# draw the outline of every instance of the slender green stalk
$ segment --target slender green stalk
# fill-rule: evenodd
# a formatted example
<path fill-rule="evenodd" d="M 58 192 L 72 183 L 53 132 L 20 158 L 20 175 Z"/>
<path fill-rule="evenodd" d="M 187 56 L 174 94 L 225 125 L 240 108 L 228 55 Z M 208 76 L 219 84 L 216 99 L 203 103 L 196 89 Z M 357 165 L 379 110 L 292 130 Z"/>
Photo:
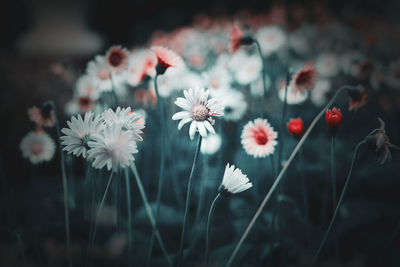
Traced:
<path fill-rule="evenodd" d="M 129 172 L 128 168 L 126 168 L 124 169 L 125 173 L 125 182 L 126 192 L 127 210 L 128 220 L 127 224 L 128 232 L 128 266 L 132 266 L 132 219 L 131 208 L 132 210 L 131 203 L 131 196 L 130 187 Z"/>
<path fill-rule="evenodd" d="M 158 226 L 160 207 L 162 192 L 164 178 L 165 160 L 165 142 L 166 138 L 165 137 L 166 133 L 165 114 L 165 109 L 163 100 L 159 93 L 158 86 L 157 82 L 158 74 L 154 77 L 154 85 L 157 97 L 158 108 L 160 113 L 160 121 L 161 139 L 160 144 L 161 148 L 160 159 L 160 170 L 159 174 L 157 194 L 156 203 L 155 222 L 156 226 L 152 231 L 151 235 L 148 256 L 147 254 L 146 266 L 150 266 L 151 257 L 154 244 L 155 230 Z"/>
<path fill-rule="evenodd" d="M 259 56 L 262 63 L 262 72 L 261 72 L 263 88 L 263 96 L 261 106 L 261 110 L 260 115 L 261 117 L 264 111 L 267 92 L 265 77 L 265 65 L 264 61 L 260 44 L 257 39 L 253 39 L 256 45 Z"/>
<path fill-rule="evenodd" d="M 210 208 L 208 216 L 206 235 L 206 254 L 205 252 L 206 258 L 206 264 L 208 267 L 209 261 L 209 239 L 211 228 L 211 222 L 216 204 L 216 203 L 220 196 L 220 194 L 217 194 L 217 195 L 213 201 Z"/>
<path fill-rule="evenodd" d="M 187 194 L 185 208 L 184 217 L 181 236 L 180 244 L 177 259 L 177 267 L 181 266 L 183 254 L 184 240 L 186 230 L 186 226 L 188 218 L 189 209 L 190 205 L 191 187 L 194 174 L 197 160 L 201 145 L 202 139 L 201 135 L 199 135 L 199 137 L 197 147 L 194 158 L 190 175 L 188 182 Z"/>
<path fill-rule="evenodd" d="M 285 121 L 287 110 L 287 97 L 288 87 L 290 80 L 290 75 L 289 71 L 287 71 L 286 76 L 286 80 L 284 97 L 283 106 L 282 110 L 281 119 L 279 127 L 280 132 L 279 135 L 278 154 L 278 171 L 281 167 L 282 157 L 283 148 L 284 144 L 283 139 L 283 134 L 285 127 Z"/>
<path fill-rule="evenodd" d="M 234 259 L 239 251 L 249 233 L 254 226 L 259 216 L 267 203 L 276 189 L 294 158 L 308 137 L 311 131 L 315 126 L 316 124 L 325 113 L 325 110 L 330 107 L 339 94 L 350 87 L 346 86 L 343 86 L 339 88 L 333 97 L 314 119 L 305 133 L 298 143 L 280 172 L 274 183 L 266 195 L 246 229 L 230 257 L 226 266 L 228 267 L 232 264 Z"/>
<path fill-rule="evenodd" d="M 313 264 L 314 266 L 317 261 L 319 256 L 327 240 L 329 234 L 331 230 L 339 211 L 345 194 L 348 187 L 351 176 L 355 165 L 359 149 L 362 145 L 366 143 L 365 139 L 359 143 L 357 145 L 354 151 L 351 166 L 346 180 L 344 186 L 340 195 L 339 200 L 334 212 L 333 216 L 325 233 L 321 243 L 313 259 Z"/>
<path fill-rule="evenodd" d="M 134 174 L 138 187 L 140 194 L 144 203 L 145 209 L 152 226 L 154 229 L 156 226 L 154 216 L 151 209 L 149 202 L 148 202 L 146 194 L 138 172 L 135 164 L 133 162 L 131 165 L 131 169 Z M 165 258 L 166 258 L 167 262 L 170 267 L 173 267 L 172 262 L 169 257 L 161 236 L 157 228 L 155 231 L 155 235 L 157 239 Z"/>
<path fill-rule="evenodd" d="M 336 205 L 337 200 L 336 199 L 337 192 L 336 191 L 336 179 L 335 160 L 335 143 L 336 139 L 334 134 L 332 134 L 331 141 L 331 169 L 332 197 L 332 207 L 335 207 Z M 340 259 L 339 258 L 339 252 L 338 241 L 336 237 L 334 237 L 334 247 L 336 260 Z"/>
<path fill-rule="evenodd" d="M 61 143 L 61 139 L 60 126 L 59 119 L 57 113 L 56 107 L 53 101 L 49 101 L 50 104 L 54 113 L 55 119 L 56 128 L 58 140 L 58 145 L 61 159 L 60 160 L 61 164 L 62 178 L 63 187 L 64 201 L 64 207 L 65 227 L 66 237 L 67 249 L 67 253 L 68 265 L 71 267 L 72 265 L 71 257 L 70 236 L 69 213 L 69 209 L 68 204 L 69 206 L 68 191 L 68 183 L 66 174 L 65 163 L 64 154 Z"/>

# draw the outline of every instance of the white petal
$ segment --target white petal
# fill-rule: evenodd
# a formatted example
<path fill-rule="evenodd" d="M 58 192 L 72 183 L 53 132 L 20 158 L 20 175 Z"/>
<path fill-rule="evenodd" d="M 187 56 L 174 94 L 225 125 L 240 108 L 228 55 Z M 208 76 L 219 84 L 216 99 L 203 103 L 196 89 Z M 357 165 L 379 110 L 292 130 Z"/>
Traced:
<path fill-rule="evenodd" d="M 189 135 L 191 140 L 193 140 L 194 136 L 196 132 L 197 126 L 197 121 L 192 121 L 192 122 L 189 129 Z"/>
<path fill-rule="evenodd" d="M 188 117 L 190 117 L 190 112 L 186 111 L 183 111 L 175 113 L 172 117 L 172 120 L 178 120 Z"/>
<path fill-rule="evenodd" d="M 197 125 L 197 127 L 201 136 L 205 138 L 206 136 L 207 138 L 207 132 L 203 122 L 198 122 Z"/>
<path fill-rule="evenodd" d="M 183 126 L 185 124 L 188 122 L 190 122 L 192 120 L 189 116 L 189 118 L 185 118 L 180 121 L 178 125 L 178 130 L 180 130 Z"/>

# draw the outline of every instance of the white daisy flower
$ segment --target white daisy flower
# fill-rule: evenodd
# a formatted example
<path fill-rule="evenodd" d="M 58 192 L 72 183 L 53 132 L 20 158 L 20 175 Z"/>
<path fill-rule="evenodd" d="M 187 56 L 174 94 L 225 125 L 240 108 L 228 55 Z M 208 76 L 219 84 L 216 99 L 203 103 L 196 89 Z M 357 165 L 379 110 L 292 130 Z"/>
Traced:
<path fill-rule="evenodd" d="M 90 148 L 88 151 L 88 159 L 92 161 L 92 165 L 94 168 L 101 169 L 105 166 L 107 166 L 107 170 L 117 172 L 119 167 L 124 168 L 130 165 L 134 160 L 133 154 L 138 153 L 137 144 L 130 131 L 125 131 L 122 129 L 122 125 L 114 124 L 111 126 L 106 126 L 102 135 L 93 135 L 92 141 L 87 142 Z"/>
<path fill-rule="evenodd" d="M 318 74 L 324 77 L 332 77 L 336 76 L 339 72 L 339 64 L 337 58 L 338 58 L 336 54 L 330 53 L 324 53 L 320 55 L 319 55 L 316 60 L 316 68 L 318 72 Z"/>
<path fill-rule="evenodd" d="M 194 89 L 184 90 L 185 99 L 179 96 L 175 102 L 175 104 L 185 110 L 181 111 L 174 114 L 172 118 L 174 120 L 181 120 L 178 125 L 179 131 L 185 123 L 191 122 L 189 133 L 190 139 L 194 138 L 196 132 L 198 131 L 202 137 L 207 137 L 207 129 L 210 133 L 214 134 L 215 132 L 212 126 L 215 122 L 213 116 L 223 116 L 223 108 L 219 101 L 215 97 L 208 100 L 209 92 L 208 90 L 200 89 Z"/>
<path fill-rule="evenodd" d="M 105 127 L 100 115 L 95 117 L 93 112 L 87 112 L 84 117 L 84 119 L 82 119 L 81 115 L 77 115 L 77 117 L 72 116 L 71 121 L 67 121 L 68 127 L 70 128 L 64 128 L 60 131 L 65 135 L 60 137 L 64 146 L 63 150 L 78 157 L 81 155 L 85 158 L 87 157 L 87 151 L 89 150 L 88 143 L 94 135 L 101 134 Z"/>
<path fill-rule="evenodd" d="M 107 125 L 111 126 L 115 124 L 121 126 L 122 130 L 131 132 L 133 136 L 136 141 L 141 141 L 143 140 L 141 136 L 142 132 L 141 130 L 145 127 L 144 125 L 144 121 L 139 113 L 132 111 L 130 107 L 124 108 L 118 107 L 115 112 L 111 109 L 107 110 L 102 113 L 102 117 Z"/>
<path fill-rule="evenodd" d="M 221 136 L 217 134 L 211 134 L 209 135 L 203 139 L 201 145 L 201 150 L 200 148 L 201 153 L 211 155 L 216 153 L 220 149 L 222 141 L 221 138 Z"/>
<path fill-rule="evenodd" d="M 86 69 L 86 73 L 91 77 L 92 77 L 97 89 L 98 88 L 101 91 L 111 91 L 112 89 L 111 74 L 111 70 L 108 65 L 106 61 L 105 56 L 96 56 L 94 60 L 90 61 L 87 65 Z"/>
<path fill-rule="evenodd" d="M 262 63 L 258 55 L 252 55 L 248 56 L 242 60 L 241 61 L 237 68 L 235 69 L 234 76 L 237 82 L 242 85 L 247 85 L 255 81 L 261 76 L 262 68 Z"/>
<path fill-rule="evenodd" d="M 29 132 L 22 140 L 20 144 L 20 148 L 22 152 L 23 157 L 28 159 L 33 164 L 37 164 L 42 162 L 49 161 L 53 158 L 56 149 L 55 144 L 52 138 L 48 134 L 43 131 L 38 131 L 34 132 Z"/>
<path fill-rule="evenodd" d="M 288 86 L 287 94 L 286 99 L 287 104 L 290 105 L 300 104 L 304 102 L 307 98 L 309 93 L 306 91 L 302 92 L 298 90 L 294 90 L 291 86 Z M 280 88 L 278 93 L 279 99 L 283 102 L 285 98 L 285 87 L 284 83 L 283 83 Z"/>
<path fill-rule="evenodd" d="M 236 90 L 230 89 L 220 89 L 211 91 L 212 96 L 220 100 L 221 105 L 224 107 L 224 114 L 223 119 L 230 121 L 237 121 L 241 119 L 245 113 L 247 108 L 247 103 L 244 96 L 242 92 Z"/>
<path fill-rule="evenodd" d="M 229 166 L 229 162 L 226 166 L 223 178 L 223 180 L 218 190 L 221 195 L 225 197 L 242 192 L 252 187 L 253 185 L 249 180 L 247 176 L 248 175 L 243 174 L 241 170 L 237 168 L 236 167 L 236 170 L 234 165 Z"/>
<path fill-rule="evenodd" d="M 277 26 L 266 26 L 259 29 L 256 34 L 256 37 L 259 42 L 261 46 L 262 53 L 265 57 L 275 52 L 281 48 L 285 43 L 287 38 L 286 34 L 283 29 Z"/>

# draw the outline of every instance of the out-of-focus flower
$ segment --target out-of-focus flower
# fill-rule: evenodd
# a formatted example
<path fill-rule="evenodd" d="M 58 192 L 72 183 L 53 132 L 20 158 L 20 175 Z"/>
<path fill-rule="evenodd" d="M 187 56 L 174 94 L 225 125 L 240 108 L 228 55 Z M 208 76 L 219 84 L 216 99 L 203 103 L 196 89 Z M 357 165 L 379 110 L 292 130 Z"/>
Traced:
<path fill-rule="evenodd" d="M 262 63 L 260 59 L 257 55 L 249 55 L 244 51 L 239 51 L 233 55 L 229 64 L 229 68 L 232 73 L 234 78 L 239 84 L 243 85 L 247 85 L 256 80 L 261 76 L 262 68 Z"/>
<path fill-rule="evenodd" d="M 120 46 L 112 46 L 107 52 L 105 56 L 106 60 L 107 63 L 111 70 L 116 74 L 120 74 L 127 68 L 128 58 L 128 54 L 129 52 L 124 48 Z"/>
<path fill-rule="evenodd" d="M 151 47 L 152 52 L 153 51 L 157 58 L 157 63 L 156 70 L 158 74 L 164 74 L 166 70 L 167 69 L 171 67 L 176 68 L 182 68 L 184 67 L 184 63 L 181 57 L 173 51 L 165 47 L 161 46 L 155 46 Z"/>
<path fill-rule="evenodd" d="M 244 127 L 241 136 L 241 142 L 246 152 L 250 155 L 254 156 L 255 158 L 260 157 L 265 157 L 274 153 L 277 142 L 277 138 L 278 134 L 275 132 L 266 119 L 257 118 L 253 121 L 249 121 Z"/>
<path fill-rule="evenodd" d="M 184 124 L 191 122 L 189 133 L 190 139 L 193 139 L 197 130 L 202 137 L 207 137 L 207 129 L 210 133 L 214 134 L 215 132 L 212 126 L 215 123 L 214 116 L 223 116 L 223 108 L 219 101 L 215 98 L 208 99 L 209 94 L 208 90 L 204 91 L 204 89 L 194 89 L 184 90 L 185 99 L 179 96 L 175 102 L 175 104 L 185 110 L 181 111 L 174 114 L 172 118 L 174 120 L 180 120 L 178 125 L 178 129 L 181 129 Z"/>
<path fill-rule="evenodd" d="M 261 49 L 264 56 L 267 56 L 277 51 L 285 44 L 286 40 L 286 34 L 280 27 L 276 26 L 267 26 L 260 28 L 256 33 L 256 37 L 258 41 L 259 41 L 261 45 Z"/>
<path fill-rule="evenodd" d="M 232 29 L 230 33 L 229 39 L 230 43 L 229 45 L 229 49 L 231 53 L 235 53 L 239 48 L 242 45 L 249 45 L 253 43 L 254 39 L 249 35 L 245 35 L 241 28 L 237 25 L 235 24 Z"/>
<path fill-rule="evenodd" d="M 156 73 L 156 69 L 157 59 L 152 51 L 140 49 L 135 51 L 129 55 L 128 64 L 128 68 L 126 74 L 126 82 L 132 86 L 136 86 L 143 81 L 148 77 L 154 77 Z"/>
<path fill-rule="evenodd" d="M 133 154 L 138 153 L 137 144 L 130 131 L 125 131 L 122 129 L 122 125 L 114 124 L 111 126 L 106 126 L 102 134 L 93 135 L 88 144 L 90 148 L 87 153 L 88 155 L 88 160 L 92 161 L 92 165 L 94 168 L 101 169 L 106 165 L 107 170 L 117 172 L 119 168 L 124 168 L 129 166 L 134 160 Z"/>
<path fill-rule="evenodd" d="M 97 55 L 94 60 L 90 61 L 87 65 L 86 72 L 90 77 L 92 77 L 93 81 L 96 86 L 96 90 L 97 89 L 101 91 L 108 91 L 112 90 L 111 73 L 111 69 L 107 63 L 105 57 L 103 56 Z"/>
<path fill-rule="evenodd" d="M 68 128 L 61 129 L 61 131 L 65 136 L 61 136 L 62 144 L 65 148 L 63 150 L 78 157 L 82 155 L 83 158 L 86 158 L 88 149 L 89 151 L 88 142 L 92 139 L 93 135 L 101 134 L 104 129 L 104 124 L 100 116 L 95 116 L 93 112 L 87 112 L 82 120 L 81 114 L 76 117 L 72 116 L 71 121 L 67 121 Z"/>
<path fill-rule="evenodd" d="M 220 135 L 216 134 L 211 134 L 202 140 L 201 147 L 201 153 L 206 154 L 210 154 L 208 155 L 215 154 L 220 149 L 222 141 Z"/>
<path fill-rule="evenodd" d="M 144 127 L 144 121 L 138 112 L 131 111 L 130 107 L 125 108 L 117 107 L 115 112 L 111 109 L 106 110 L 102 113 L 102 117 L 108 126 L 119 125 L 123 131 L 127 131 L 131 132 L 133 137 L 135 141 L 142 141 L 142 137 L 139 135 L 143 133 L 141 131 Z"/>
<path fill-rule="evenodd" d="M 292 105 L 299 104 L 303 103 L 307 98 L 308 96 L 308 92 L 306 91 L 302 92 L 298 90 L 295 90 L 289 85 L 287 89 L 286 101 L 288 105 Z M 280 88 L 278 94 L 279 97 L 282 102 L 284 101 L 285 97 L 285 83 L 284 81 L 280 83 Z"/>
<path fill-rule="evenodd" d="M 243 174 L 241 170 L 237 168 L 236 167 L 236 170 L 234 165 L 229 166 L 229 162 L 226 166 L 222 182 L 218 190 L 221 195 L 225 197 L 228 197 L 232 195 L 232 194 L 236 194 L 244 191 L 252 187 L 253 185 L 249 180 L 247 176 L 248 175 Z"/>
<path fill-rule="evenodd" d="M 390 147 L 395 149 L 400 150 L 400 148 L 390 142 L 388 135 L 386 133 L 385 127 L 385 123 L 382 119 L 378 118 L 380 124 L 379 128 L 375 129 L 367 136 L 365 140 L 371 145 L 375 147 L 376 147 L 376 152 L 380 153 L 378 160 L 379 163 L 382 164 L 391 160 L 392 156 L 391 155 Z"/>
<path fill-rule="evenodd" d="M 396 89 L 400 89 L 400 59 L 398 59 L 390 64 L 385 80 L 386 84 L 390 87 Z"/>
<path fill-rule="evenodd" d="M 358 77 L 360 73 L 360 64 L 365 60 L 365 56 L 358 51 L 349 51 L 341 55 L 340 60 L 341 67 L 343 72 L 348 75 L 355 77 Z"/>
<path fill-rule="evenodd" d="M 85 97 L 81 96 L 83 97 L 78 97 L 76 98 L 77 104 L 81 112 L 87 112 L 92 110 L 94 106 L 94 101 L 89 97 Z"/>
<path fill-rule="evenodd" d="M 366 88 L 360 85 L 359 86 L 353 87 L 352 88 L 347 90 L 349 97 L 349 111 L 355 110 L 355 111 L 366 104 L 368 99 L 368 95 L 366 91 Z"/>
<path fill-rule="evenodd" d="M 320 76 L 328 78 L 336 76 L 339 72 L 339 66 L 337 58 L 337 55 L 336 55 L 332 53 L 322 53 L 324 54 L 320 54 L 316 60 L 316 69 L 317 69 Z"/>
<path fill-rule="evenodd" d="M 308 63 L 300 70 L 294 75 L 289 85 L 292 89 L 293 90 L 300 91 L 298 92 L 303 93 L 306 91 L 310 91 L 314 87 L 316 82 L 317 72 L 314 65 L 310 63 Z"/>
<path fill-rule="evenodd" d="M 332 128 L 336 128 L 342 123 L 343 117 L 340 111 L 340 109 L 336 109 L 336 107 L 332 108 L 334 109 L 327 109 L 326 112 L 326 122 L 328 126 Z"/>
<path fill-rule="evenodd" d="M 331 88 L 331 82 L 327 79 L 318 79 L 313 90 L 311 92 L 311 96 L 310 98 L 313 104 L 319 107 L 323 106 L 327 101 L 327 95 Z"/>
<path fill-rule="evenodd" d="M 247 103 L 244 96 L 242 92 L 236 90 L 230 89 L 221 89 L 219 90 L 215 90 L 211 91 L 211 95 L 219 99 L 221 104 L 224 108 L 224 114 L 223 119 L 229 121 L 237 121 L 241 119 L 245 113 L 247 108 Z"/>
<path fill-rule="evenodd" d="M 34 106 L 33 107 L 28 109 L 28 115 L 30 120 L 36 123 L 36 126 L 40 128 L 41 127 L 53 127 L 55 124 L 55 117 L 52 105 L 48 103 L 43 103 L 40 109 L 38 107 Z"/>
<path fill-rule="evenodd" d="M 288 132 L 293 135 L 293 136 L 298 137 L 302 135 L 304 131 L 304 124 L 301 118 L 293 118 L 295 119 L 290 119 L 288 123 L 287 124 Z"/>
<path fill-rule="evenodd" d="M 90 98 L 95 101 L 99 98 L 100 92 L 96 85 L 95 81 L 92 76 L 86 75 L 81 75 L 83 76 L 79 77 L 76 83 L 75 92 L 78 97 L 86 97 Z"/>
<path fill-rule="evenodd" d="M 216 64 L 206 72 L 202 72 L 202 77 L 207 87 L 210 88 L 216 89 L 225 88 L 229 87 L 232 81 L 232 77 L 228 69 L 229 60 L 226 55 L 227 54 L 221 54 L 218 58 Z"/>
<path fill-rule="evenodd" d="M 29 132 L 22 140 L 20 144 L 20 148 L 22 152 L 23 158 L 28 158 L 31 163 L 34 164 L 43 163 L 41 162 L 49 161 L 53 158 L 55 151 L 55 144 L 52 138 L 46 133 L 42 130 L 38 130 L 34 132 Z"/>

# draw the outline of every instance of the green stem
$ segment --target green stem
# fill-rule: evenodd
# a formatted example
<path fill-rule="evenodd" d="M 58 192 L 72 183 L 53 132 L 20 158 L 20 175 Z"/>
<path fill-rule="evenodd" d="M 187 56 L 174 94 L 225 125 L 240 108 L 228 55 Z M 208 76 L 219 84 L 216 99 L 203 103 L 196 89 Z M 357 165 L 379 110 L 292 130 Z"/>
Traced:
<path fill-rule="evenodd" d="M 335 157 L 335 143 L 336 139 L 334 134 L 332 134 L 331 141 L 331 172 L 332 192 L 332 207 L 335 207 L 337 202 L 336 195 L 337 195 L 336 188 L 336 184 Z M 336 237 L 334 237 L 334 247 L 336 260 L 340 259 L 339 258 L 339 252 L 338 241 Z"/>
<path fill-rule="evenodd" d="M 54 113 L 56 128 L 58 140 L 58 145 L 60 153 L 61 168 L 62 174 L 63 191 L 64 205 L 65 228 L 66 236 L 67 253 L 68 265 L 71 267 L 72 265 L 71 255 L 70 236 L 69 215 L 69 211 L 68 188 L 68 184 L 66 174 L 65 164 L 64 153 L 62 149 L 61 140 L 60 126 L 59 119 L 57 113 L 56 107 L 53 101 L 49 101 L 50 104 Z"/>
<path fill-rule="evenodd" d="M 208 266 L 209 262 L 209 239 L 211 228 L 211 222 L 216 204 L 216 201 L 219 199 L 220 195 L 219 193 L 215 198 L 212 203 L 209 211 L 207 224 L 206 233 L 206 251 L 205 255 L 206 259 L 206 266 Z"/>
<path fill-rule="evenodd" d="M 127 224 L 128 232 L 128 266 L 132 266 L 132 227 L 131 200 L 130 183 L 129 176 L 129 172 L 128 168 L 126 168 L 124 169 L 125 173 L 125 178 L 126 194 L 127 208 L 128 220 Z"/>
<path fill-rule="evenodd" d="M 159 174 L 157 194 L 156 203 L 155 222 L 156 226 L 152 231 L 150 240 L 149 251 L 147 256 L 146 265 L 144 266 L 148 267 L 150 264 L 154 243 L 155 234 L 155 230 L 158 226 L 160 207 L 162 192 L 164 178 L 165 160 L 165 142 L 166 138 L 165 137 L 166 133 L 165 116 L 165 109 L 163 100 L 159 93 L 158 86 L 157 82 L 158 74 L 154 77 L 154 85 L 157 97 L 158 107 L 160 114 L 160 118 L 161 126 L 160 124 L 161 135 L 161 139 L 160 143 L 161 148 L 160 161 L 160 170 Z"/>
<path fill-rule="evenodd" d="M 351 166 L 348 175 L 341 193 L 339 199 L 338 203 L 336 207 L 332 218 L 327 229 L 320 245 L 313 259 L 313 264 L 314 266 L 317 261 L 319 256 L 327 240 L 329 234 L 331 230 L 339 211 L 344 197 L 344 195 L 348 187 L 351 176 L 355 165 L 359 149 L 362 145 L 366 143 L 365 139 L 359 143 L 357 145 L 354 151 Z"/>
<path fill-rule="evenodd" d="M 262 74 L 263 91 L 263 95 L 261 107 L 261 111 L 260 116 L 262 116 L 263 112 L 264 112 L 266 96 L 267 95 L 267 91 L 265 77 L 265 65 L 264 61 L 260 44 L 258 41 L 259 40 L 254 39 L 254 43 L 256 44 L 257 49 L 262 65 L 262 71 L 261 76 Z"/>
<path fill-rule="evenodd" d="M 134 174 L 135 179 L 138 186 L 139 191 L 145 207 L 146 212 L 153 228 L 156 228 L 154 216 L 153 214 L 149 203 L 142 183 L 138 172 L 135 163 L 131 163 L 131 169 Z M 161 236 L 157 228 L 155 231 L 156 240 L 157 239 L 161 249 L 166 259 L 169 266 L 172 267 L 172 263 L 169 257 Z"/>
<path fill-rule="evenodd" d="M 339 88 L 333 97 L 314 119 L 311 123 L 309 127 L 294 149 L 289 158 L 283 167 L 271 188 L 266 195 L 246 229 L 230 257 L 226 266 L 228 267 L 232 264 L 234 259 L 239 251 L 249 233 L 254 226 L 259 216 L 267 203 L 276 189 L 294 158 L 310 134 L 311 130 L 315 127 L 316 124 L 325 113 L 325 110 L 330 107 L 338 95 L 344 90 L 350 88 L 347 86 L 343 86 Z"/>
<path fill-rule="evenodd" d="M 184 241 L 185 234 L 186 230 L 186 226 L 188 218 L 189 209 L 190 207 L 190 203 L 191 187 L 195 169 L 197 160 L 201 145 L 202 139 L 201 135 L 199 135 L 199 137 L 197 147 L 195 154 L 189 179 L 188 184 L 186 201 L 185 208 L 184 217 L 181 236 L 180 244 L 177 259 L 177 267 L 181 266 L 183 253 Z"/>

